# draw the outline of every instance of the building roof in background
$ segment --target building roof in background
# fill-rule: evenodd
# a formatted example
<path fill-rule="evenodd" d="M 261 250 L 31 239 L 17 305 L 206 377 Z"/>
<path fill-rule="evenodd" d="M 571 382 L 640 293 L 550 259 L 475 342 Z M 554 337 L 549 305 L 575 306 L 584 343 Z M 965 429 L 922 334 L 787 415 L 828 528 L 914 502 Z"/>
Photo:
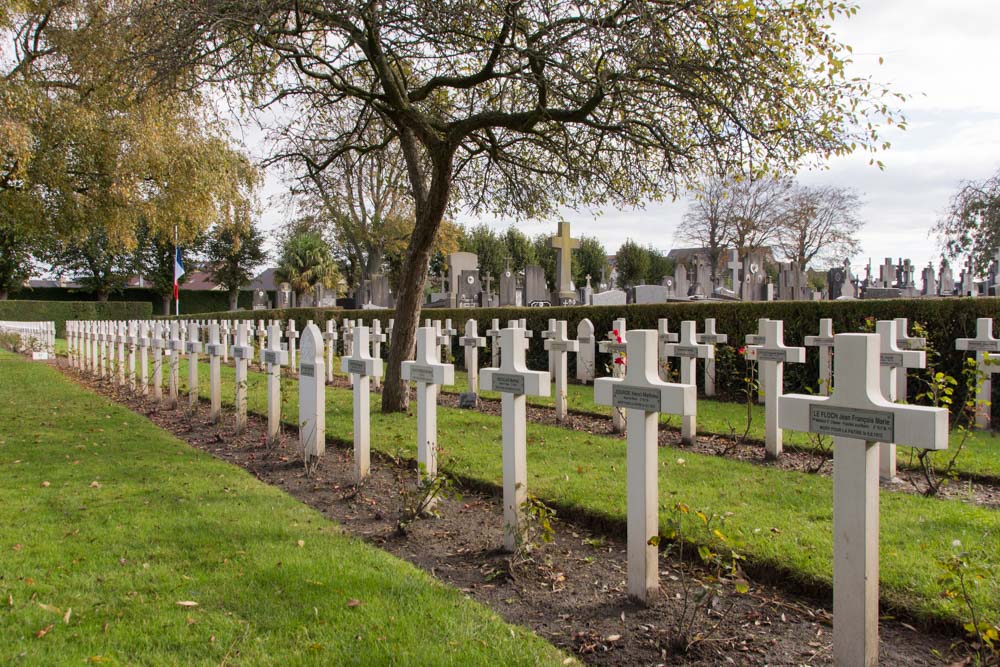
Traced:
<path fill-rule="evenodd" d="M 264 270 L 259 274 L 249 283 L 241 289 L 255 291 L 259 290 L 270 291 L 277 291 L 278 285 L 275 275 L 277 267 L 271 267 Z"/>
<path fill-rule="evenodd" d="M 214 291 L 223 290 L 222 286 L 215 282 L 209 272 L 198 270 L 187 271 L 184 277 L 185 279 L 181 284 L 180 288 L 184 290 L 207 291 Z"/>
<path fill-rule="evenodd" d="M 56 288 L 79 289 L 83 287 L 79 282 L 67 279 L 29 279 L 24 285 L 29 288 Z"/>

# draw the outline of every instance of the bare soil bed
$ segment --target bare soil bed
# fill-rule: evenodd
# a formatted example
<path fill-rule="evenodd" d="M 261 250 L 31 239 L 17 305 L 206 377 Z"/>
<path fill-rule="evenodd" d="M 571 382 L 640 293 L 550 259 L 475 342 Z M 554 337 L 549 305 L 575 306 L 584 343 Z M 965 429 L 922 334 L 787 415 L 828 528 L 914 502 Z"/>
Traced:
<path fill-rule="evenodd" d="M 273 448 L 264 447 L 266 423 L 251 414 L 247 431 L 236 437 L 231 415 L 220 425 L 210 424 L 204 402 L 195 409 L 162 410 L 151 402 L 63 367 L 66 373 L 88 387 L 140 413 L 193 446 L 243 468 L 262 481 L 277 486 L 342 525 L 347 532 L 411 562 L 491 608 L 511 622 L 524 625 L 585 662 L 600 665 L 646 665 L 669 664 L 706 665 L 809 665 L 832 664 L 830 603 L 753 581 L 747 594 L 726 593 L 715 599 L 693 623 L 693 632 L 682 640 L 675 626 L 692 591 L 692 580 L 708 574 L 691 564 L 666 557 L 661 560 L 662 593 L 648 607 L 634 604 L 625 593 L 625 542 L 613 536 L 597 534 L 571 521 L 556 521 L 554 538 L 515 559 L 497 549 L 502 542 L 502 511 L 497 497 L 463 490 L 463 496 L 441 499 L 436 516 L 413 521 L 405 532 L 398 529 L 401 510 L 415 486 L 414 463 L 374 456 L 371 477 L 359 488 L 354 485 L 351 451 L 331 446 L 311 476 L 305 473 L 293 433 Z M 964 642 L 937 629 L 922 628 L 887 618 L 881 622 L 881 661 L 887 665 L 965 664 Z M 573 417 L 573 428 L 609 429 L 604 420 Z M 534 420 L 546 420 L 553 411 L 532 409 Z M 706 439 L 698 451 L 712 451 L 713 441 Z M 698 633 L 701 639 L 686 647 Z M 342 441 L 345 434 L 330 433 Z"/>

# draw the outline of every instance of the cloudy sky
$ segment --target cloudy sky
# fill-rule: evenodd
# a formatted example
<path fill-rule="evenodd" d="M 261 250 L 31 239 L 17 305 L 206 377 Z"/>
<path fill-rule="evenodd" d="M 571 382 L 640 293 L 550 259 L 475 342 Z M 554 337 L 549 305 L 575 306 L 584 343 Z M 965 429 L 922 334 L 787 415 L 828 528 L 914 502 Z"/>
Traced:
<path fill-rule="evenodd" d="M 905 132 L 890 129 L 882 134 L 892 142 L 892 148 L 882 156 L 884 171 L 868 165 L 869 154 L 832 159 L 826 169 L 800 173 L 799 181 L 808 184 L 831 184 L 853 187 L 863 194 L 865 202 L 861 217 L 867 222 L 862 234 L 863 254 L 851 260 L 856 272 L 861 270 L 870 256 L 875 270 L 885 256 L 909 258 L 920 268 L 932 259 L 936 267 L 940 251 L 930 232 L 962 180 L 986 178 L 1000 169 L 1000 81 L 989 64 L 995 62 L 997 1 L 989 0 L 860 0 L 861 9 L 855 17 L 837 23 L 837 36 L 854 48 L 854 75 L 870 75 L 912 98 L 902 106 L 909 125 Z M 573 233 L 597 236 L 612 254 L 628 236 L 667 251 L 673 246 L 673 234 L 688 204 L 683 200 L 649 205 L 643 210 L 605 210 L 601 213 L 567 211 L 564 216 L 573 223 Z M 265 227 L 275 228 L 286 214 L 281 205 L 270 204 L 264 216 Z M 270 174 L 265 195 L 272 199 L 283 190 L 276 174 Z M 528 233 L 555 232 L 555 222 L 526 224 Z M 502 229 L 508 222 L 489 219 L 488 223 Z M 461 214 L 458 219 L 467 225 L 477 221 Z"/>

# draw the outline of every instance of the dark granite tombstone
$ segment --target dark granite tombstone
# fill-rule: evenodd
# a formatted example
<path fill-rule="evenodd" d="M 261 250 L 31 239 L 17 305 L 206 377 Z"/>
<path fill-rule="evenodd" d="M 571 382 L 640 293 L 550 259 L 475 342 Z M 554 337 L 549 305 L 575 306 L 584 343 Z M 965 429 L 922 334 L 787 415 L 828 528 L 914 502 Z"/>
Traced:
<path fill-rule="evenodd" d="M 925 296 L 933 296 L 937 295 L 937 283 L 935 277 L 935 271 L 932 264 L 929 262 L 928 266 L 923 269 L 922 274 L 923 288 L 922 286 L 921 294 Z"/>
<path fill-rule="evenodd" d="M 457 304 L 458 308 L 473 308 L 480 306 L 480 296 L 482 292 L 482 287 L 480 282 L 478 269 L 461 270 L 459 285 L 458 283 Z"/>
<path fill-rule="evenodd" d="M 544 270 L 541 266 L 533 265 L 527 265 L 525 269 L 525 305 L 530 307 L 547 306 L 551 306 L 551 295 L 546 283 Z"/>
<path fill-rule="evenodd" d="M 947 259 L 942 259 L 939 272 L 939 294 L 942 296 L 953 296 L 955 293 L 955 284 L 953 274 Z"/>
<path fill-rule="evenodd" d="M 262 290 L 253 290 L 252 310 L 261 310 L 270 309 L 271 305 L 266 291 Z"/>
<path fill-rule="evenodd" d="M 681 263 L 676 266 L 674 276 L 674 291 L 677 296 L 681 298 L 687 298 L 690 286 L 686 264 Z"/>
<path fill-rule="evenodd" d="M 508 261 L 507 266 L 500 276 L 499 295 L 499 304 L 501 307 L 512 306 L 516 306 L 517 290 L 517 281 L 516 276 L 510 269 Z"/>
<path fill-rule="evenodd" d="M 849 284 L 849 276 L 845 271 L 844 267 L 835 267 L 828 270 L 827 278 L 829 293 L 829 300 L 835 300 L 845 295 L 844 290 L 845 285 Z"/>

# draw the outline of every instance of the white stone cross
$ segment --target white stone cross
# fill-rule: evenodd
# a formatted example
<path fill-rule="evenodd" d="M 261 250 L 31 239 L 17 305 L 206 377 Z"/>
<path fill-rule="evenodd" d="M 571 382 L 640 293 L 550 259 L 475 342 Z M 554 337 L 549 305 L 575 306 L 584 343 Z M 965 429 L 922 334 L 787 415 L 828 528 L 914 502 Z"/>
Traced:
<path fill-rule="evenodd" d="M 187 329 L 187 340 L 186 351 L 188 355 L 188 385 L 189 409 L 193 410 L 197 406 L 199 394 L 199 354 L 202 350 L 202 346 L 199 335 L 200 331 L 199 325 L 195 322 L 190 322 Z"/>
<path fill-rule="evenodd" d="M 593 381 L 595 376 L 595 352 L 596 346 L 594 325 L 587 317 L 578 323 L 576 340 L 578 347 L 576 358 L 576 379 L 585 384 Z"/>
<path fill-rule="evenodd" d="M 686 320 L 681 323 L 680 337 L 679 342 L 664 344 L 664 353 L 666 357 L 679 357 L 680 377 L 681 384 L 696 386 L 696 367 L 698 358 L 707 359 L 714 358 L 714 345 L 706 344 L 697 342 L 697 322 L 692 320 Z M 681 434 L 683 443 L 689 445 L 694 444 L 697 429 L 696 424 L 696 414 L 692 413 L 681 417 Z"/>
<path fill-rule="evenodd" d="M 782 428 L 833 435 L 833 522 L 834 544 L 833 587 L 833 658 L 836 665 L 874 666 L 878 663 L 879 502 L 878 469 L 878 441 L 895 442 L 917 448 L 939 450 L 948 445 L 948 414 L 946 409 L 894 404 L 885 399 L 879 387 L 880 337 L 870 334 L 837 334 L 834 348 L 834 384 L 836 390 L 831 397 L 788 395 L 781 397 L 780 424 Z"/>
<path fill-rule="evenodd" d="M 665 380 L 669 381 L 670 377 L 670 365 L 668 357 L 665 351 L 665 346 L 670 343 L 674 343 L 678 341 L 678 335 L 669 331 L 669 322 L 668 318 L 659 318 L 657 323 L 658 339 L 658 352 L 660 372 L 660 377 Z"/>
<path fill-rule="evenodd" d="M 369 474 L 370 466 L 370 376 L 383 376 L 382 362 L 371 357 L 369 351 L 369 331 L 367 327 L 357 326 L 353 333 L 353 352 L 351 356 L 342 358 L 342 370 L 348 373 L 353 379 L 353 410 L 355 474 L 356 482 L 360 484 Z"/>
<path fill-rule="evenodd" d="M 611 371 L 614 378 L 624 378 L 626 370 L 624 365 L 627 360 L 626 349 L 626 322 L 624 318 L 619 318 L 613 321 L 613 330 L 608 333 L 608 339 L 599 342 L 598 346 L 599 352 L 611 354 L 612 364 Z M 625 431 L 626 424 L 624 410 L 612 407 L 612 426 L 614 432 L 620 433 Z"/>
<path fill-rule="evenodd" d="M 136 375 L 137 359 L 136 355 L 138 343 L 138 321 L 131 320 L 126 323 L 127 367 L 127 372 L 129 388 L 134 393 L 137 388 L 137 379 Z"/>
<path fill-rule="evenodd" d="M 292 369 L 297 369 L 297 340 L 299 337 L 299 333 L 296 329 L 296 324 L 294 319 L 289 319 L 286 331 L 286 335 L 288 342 L 289 364 Z"/>
<path fill-rule="evenodd" d="M 106 349 L 107 327 L 104 321 L 97 322 L 97 334 L 96 338 L 97 344 L 97 354 L 99 362 L 98 366 L 100 379 L 104 379 L 107 372 L 107 354 Z"/>
<path fill-rule="evenodd" d="M 235 362 L 235 388 L 236 432 L 241 434 L 246 427 L 247 423 L 248 363 L 253 354 L 253 348 L 248 344 L 249 330 L 249 323 L 245 320 L 240 320 L 237 326 L 235 343 L 230 350 Z"/>
<path fill-rule="evenodd" d="M 895 318 L 896 325 L 897 347 L 902 350 L 926 350 L 926 338 L 909 336 L 908 331 L 908 318 Z M 897 399 L 906 402 L 908 399 L 908 375 L 905 371 L 897 374 L 897 380 L 896 393 Z"/>
<path fill-rule="evenodd" d="M 819 356 L 818 360 L 819 380 L 819 395 L 826 396 L 830 395 L 832 372 L 832 349 L 834 344 L 833 323 L 832 318 L 820 318 L 819 323 L 819 335 L 805 337 L 804 341 L 805 347 L 817 347 Z"/>
<path fill-rule="evenodd" d="M 267 339 L 267 347 L 264 351 L 262 357 L 263 361 L 266 365 L 267 381 L 267 405 L 268 413 L 267 440 L 269 445 L 277 444 L 280 432 L 281 414 L 281 367 L 289 364 L 289 353 L 281 348 L 282 333 L 279 325 L 273 324 L 269 327 Z"/>
<path fill-rule="evenodd" d="M 253 329 L 254 321 L 250 320 L 251 332 L 251 336 L 255 336 L 256 340 L 257 357 L 259 361 L 258 367 L 262 370 L 265 370 L 266 366 L 264 359 L 264 353 L 268 344 L 268 329 L 269 323 L 262 319 L 256 321 L 256 329 Z M 271 323 L 275 322 L 272 319 Z"/>
<path fill-rule="evenodd" d="M 373 319 L 370 334 L 370 338 L 372 349 L 372 357 L 381 362 L 381 352 L 382 344 L 386 341 L 386 337 L 382 331 L 380 319 Z M 380 376 L 373 376 L 372 381 L 373 387 L 377 390 L 380 385 Z"/>
<path fill-rule="evenodd" d="M 747 334 L 745 337 L 745 346 L 763 345 L 765 341 L 763 333 L 764 333 L 765 323 L 769 320 L 766 318 L 758 318 L 758 328 L 756 334 Z M 765 403 L 765 396 L 763 390 L 765 368 L 760 366 L 758 376 L 758 384 L 757 401 L 759 405 Z"/>
<path fill-rule="evenodd" d="M 499 367 L 500 363 L 500 352 L 499 339 L 500 333 L 499 318 L 493 318 L 489 329 L 485 334 L 491 338 L 491 367 Z"/>
<path fill-rule="evenodd" d="M 222 359 L 223 363 L 228 363 L 229 357 L 229 345 L 231 330 L 231 323 L 229 319 L 223 319 L 220 325 L 220 343 L 223 347 L 223 357 Z"/>
<path fill-rule="evenodd" d="M 120 386 L 124 386 L 127 380 L 126 375 L 126 361 L 125 357 L 127 337 L 126 321 L 118 321 L 113 324 L 115 328 L 115 340 L 117 352 L 116 358 L 117 370 L 117 381 Z"/>
<path fill-rule="evenodd" d="M 152 327 L 152 332 L 150 340 L 150 346 L 152 350 L 152 380 L 153 400 L 158 403 L 162 402 L 163 372 L 163 361 L 165 345 L 165 335 L 163 323 L 154 320 Z"/>
<path fill-rule="evenodd" d="M 728 335 L 717 333 L 716 328 L 716 318 L 705 318 L 705 332 L 698 335 L 696 339 L 699 343 L 711 345 L 714 347 L 719 344 L 724 344 L 728 342 Z M 715 355 L 710 358 L 706 358 L 704 362 L 704 393 L 706 397 L 712 397 L 716 395 L 715 378 L 716 380 L 716 366 Z"/>
<path fill-rule="evenodd" d="M 527 499 L 526 424 L 526 395 L 548 396 L 551 390 L 548 372 L 528 370 L 525 359 L 528 343 L 524 330 L 516 328 L 506 328 L 501 331 L 500 342 L 502 350 L 500 367 L 482 369 L 482 385 L 485 391 L 496 391 L 502 393 L 501 406 L 502 410 L 504 542 L 504 548 L 509 552 L 515 551 L 522 539 L 524 527 L 524 505 Z"/>
<path fill-rule="evenodd" d="M 785 363 L 805 363 L 805 349 L 801 347 L 789 347 L 784 344 L 783 320 L 766 320 L 761 323 L 763 332 L 763 344 L 747 347 L 747 358 L 758 362 L 760 367 L 761 385 L 765 398 L 766 458 L 771 459 L 779 457 L 783 450 L 782 431 L 780 424 L 780 397 L 783 392 L 783 371 Z"/>
<path fill-rule="evenodd" d="M 454 384 L 454 365 L 440 362 L 440 348 L 437 342 L 437 331 L 432 327 L 420 327 L 416 333 L 416 359 L 402 362 L 401 376 L 404 381 L 414 381 L 416 385 L 417 411 L 417 442 L 418 484 L 426 474 L 427 480 L 433 480 L 437 475 L 437 404 L 438 386 Z"/>
<path fill-rule="evenodd" d="M 299 440 L 307 470 L 325 453 L 325 376 L 322 331 L 310 321 L 302 332 L 299 365 Z M 357 422 L 357 412 L 354 420 Z"/>
<path fill-rule="evenodd" d="M 353 337 L 354 321 L 346 318 L 343 320 L 342 327 L 343 355 L 342 356 L 347 357 L 353 355 Z"/>
<path fill-rule="evenodd" d="M 567 357 L 568 352 L 578 352 L 578 342 L 567 337 L 567 322 L 563 320 L 550 320 L 549 336 L 543 343 L 544 347 L 549 353 L 549 364 L 554 373 L 555 387 L 554 405 L 557 423 L 565 420 L 567 413 L 568 370 Z"/>
<path fill-rule="evenodd" d="M 485 338 L 478 335 L 478 322 L 474 319 L 468 319 L 465 326 L 465 334 L 459 341 L 464 350 L 464 360 L 468 381 L 468 391 L 473 401 L 478 401 L 479 381 L 478 382 L 479 366 L 478 353 L 480 347 L 485 347 Z"/>
<path fill-rule="evenodd" d="M 557 319 L 555 318 L 549 318 L 548 321 L 547 329 L 541 332 L 541 338 L 543 341 L 543 349 L 549 349 L 544 346 L 544 342 L 549 338 L 554 335 Z M 548 365 L 547 368 L 550 375 L 554 375 L 554 369 L 553 364 L 554 360 L 552 355 L 550 353 L 547 360 Z"/>
<path fill-rule="evenodd" d="M 148 394 L 149 388 L 149 358 L 150 336 L 150 326 L 147 321 L 143 320 L 138 323 L 137 339 L 138 351 L 138 391 L 140 395 L 144 396 Z"/>
<path fill-rule="evenodd" d="M 334 368 L 333 363 L 338 337 L 335 320 L 331 319 L 326 321 L 326 330 L 323 335 L 326 345 L 326 383 L 333 383 Z"/>
<path fill-rule="evenodd" d="M 210 370 L 209 381 L 210 407 L 210 421 L 214 424 L 221 420 L 221 359 L 226 347 L 224 343 L 220 343 L 220 327 L 218 321 L 212 320 L 209 326 L 209 342 L 205 349 L 209 357 Z"/>
<path fill-rule="evenodd" d="M 977 335 L 973 338 L 961 338 L 955 340 L 956 350 L 975 352 L 978 370 L 984 377 L 978 384 L 976 400 L 976 426 L 980 428 L 989 428 L 991 421 L 991 412 L 992 374 L 1000 371 L 1000 365 L 995 365 L 987 362 L 991 353 L 995 355 L 1000 352 L 1000 340 L 994 338 L 992 331 L 993 327 L 993 318 L 977 318 Z"/>
<path fill-rule="evenodd" d="M 877 321 L 876 332 L 880 338 L 880 387 L 885 398 L 891 402 L 896 402 L 899 398 L 896 393 L 897 387 L 897 378 L 899 373 L 905 373 L 908 368 L 925 368 L 925 351 L 901 351 L 897 345 L 897 335 L 896 322 L 892 320 Z M 891 482 L 896 476 L 896 445 L 891 440 L 881 442 L 879 449 L 879 470 L 880 478 Z"/>
<path fill-rule="evenodd" d="M 184 341 L 181 337 L 180 332 L 180 323 L 174 319 L 170 324 L 170 338 L 168 342 L 169 355 L 169 363 L 168 395 L 167 404 L 170 409 L 174 409 L 178 406 L 179 384 L 179 366 L 180 356 L 184 347 Z"/>
<path fill-rule="evenodd" d="M 628 411 L 627 456 L 627 577 L 629 595 L 645 602 L 658 590 L 658 547 L 649 543 L 652 537 L 659 534 L 658 511 L 659 505 L 658 482 L 658 414 L 662 412 L 694 417 L 696 409 L 696 389 L 693 385 L 667 383 L 660 379 L 658 372 L 658 330 L 634 330 L 627 333 L 628 368 L 624 378 L 599 378 L 594 382 L 595 402 Z"/>

